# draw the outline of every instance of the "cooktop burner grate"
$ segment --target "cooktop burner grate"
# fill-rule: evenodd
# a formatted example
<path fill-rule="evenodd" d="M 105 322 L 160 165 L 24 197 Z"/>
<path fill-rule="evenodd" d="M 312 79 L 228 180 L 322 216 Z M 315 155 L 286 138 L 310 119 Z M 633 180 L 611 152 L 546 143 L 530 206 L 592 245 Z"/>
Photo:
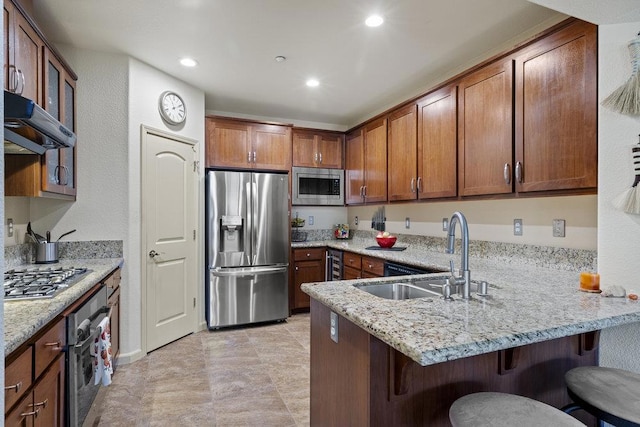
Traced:
<path fill-rule="evenodd" d="M 6 271 L 4 275 L 4 297 L 5 301 L 30 299 L 51 298 L 81 280 L 85 274 L 91 271 L 83 267 L 70 267 L 48 266 L 46 267 L 33 267 L 25 269 L 17 268 Z"/>

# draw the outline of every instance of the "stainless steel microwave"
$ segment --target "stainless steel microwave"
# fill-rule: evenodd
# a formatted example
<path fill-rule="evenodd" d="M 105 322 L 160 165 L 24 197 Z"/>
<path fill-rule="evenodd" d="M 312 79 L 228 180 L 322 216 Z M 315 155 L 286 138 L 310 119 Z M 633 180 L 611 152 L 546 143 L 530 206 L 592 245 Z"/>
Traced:
<path fill-rule="evenodd" d="M 292 167 L 292 205 L 344 205 L 344 170 L 338 169 Z"/>

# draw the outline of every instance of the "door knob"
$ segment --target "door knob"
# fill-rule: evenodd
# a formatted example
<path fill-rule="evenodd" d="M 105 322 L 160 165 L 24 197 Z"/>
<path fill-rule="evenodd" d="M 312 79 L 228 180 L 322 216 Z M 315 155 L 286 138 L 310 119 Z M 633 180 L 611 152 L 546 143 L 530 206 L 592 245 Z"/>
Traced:
<path fill-rule="evenodd" d="M 160 254 L 154 250 L 151 250 L 149 253 L 149 257 L 153 258 L 158 255 Z"/>

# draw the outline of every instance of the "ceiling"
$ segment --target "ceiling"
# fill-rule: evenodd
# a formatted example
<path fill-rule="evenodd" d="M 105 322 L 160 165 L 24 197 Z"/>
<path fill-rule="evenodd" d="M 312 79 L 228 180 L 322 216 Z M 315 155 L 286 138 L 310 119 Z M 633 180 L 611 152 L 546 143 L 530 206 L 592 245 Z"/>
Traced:
<path fill-rule="evenodd" d="M 424 92 L 431 87 L 501 48 L 513 45 L 521 34 L 538 30 L 559 20 L 562 14 L 525 0 L 200 0 L 33 0 L 36 20 L 51 42 L 95 50 L 122 53 L 139 59 L 204 91 L 206 110 L 210 112 L 285 119 L 346 127 L 354 125 L 395 104 Z M 386 19 L 382 27 L 370 28 L 364 25 L 365 18 L 375 11 Z M 189 69 L 179 66 L 178 59 L 184 56 L 194 57 L 200 65 Z M 312 89 L 304 85 L 308 77 L 316 77 L 321 85 Z M 279 63 L 273 59 L 280 54 L 287 60 Z"/>

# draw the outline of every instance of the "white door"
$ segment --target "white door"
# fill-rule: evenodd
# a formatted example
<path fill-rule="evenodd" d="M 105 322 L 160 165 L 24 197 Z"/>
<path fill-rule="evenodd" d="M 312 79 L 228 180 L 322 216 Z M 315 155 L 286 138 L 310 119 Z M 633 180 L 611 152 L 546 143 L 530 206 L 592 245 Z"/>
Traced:
<path fill-rule="evenodd" d="M 146 352 L 151 351 L 195 331 L 196 327 L 197 261 L 197 249 L 195 235 L 197 217 L 196 194 L 197 182 L 195 142 L 143 126 L 142 133 L 142 235 L 143 262 L 146 296 L 142 296 L 146 313 Z"/>

